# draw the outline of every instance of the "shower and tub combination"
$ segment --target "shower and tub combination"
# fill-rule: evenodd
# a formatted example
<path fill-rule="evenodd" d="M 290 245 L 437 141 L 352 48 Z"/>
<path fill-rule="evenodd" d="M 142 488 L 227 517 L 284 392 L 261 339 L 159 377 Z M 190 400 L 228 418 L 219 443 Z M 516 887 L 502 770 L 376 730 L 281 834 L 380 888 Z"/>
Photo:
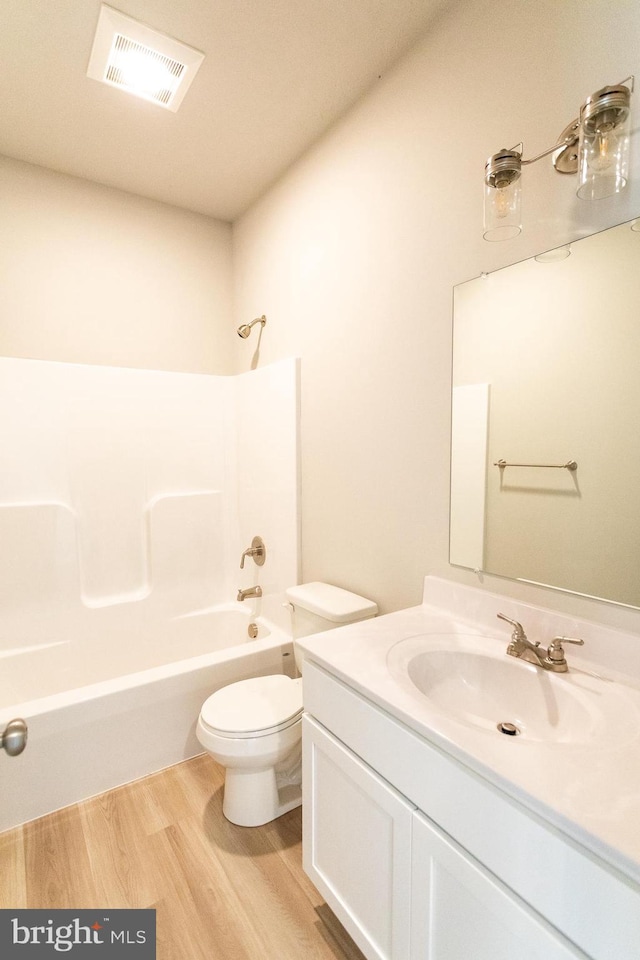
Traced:
<path fill-rule="evenodd" d="M 171 373 L 0 358 L 0 438 L 5 466 L 0 481 L 0 726 L 5 749 L 0 749 L 0 831 L 202 752 L 194 731 L 200 708 L 214 690 L 245 678 L 276 674 L 294 675 L 289 611 L 283 607 L 285 587 L 298 582 L 298 362 L 290 359 L 235 377 Z M 248 557 L 258 530 L 270 548 L 267 564 L 238 566 L 243 550 Z M 24 718 L 29 729 L 26 750 L 17 751 L 19 732 L 11 723 Z M 262 596 L 236 601 L 237 592 L 259 585 Z"/>

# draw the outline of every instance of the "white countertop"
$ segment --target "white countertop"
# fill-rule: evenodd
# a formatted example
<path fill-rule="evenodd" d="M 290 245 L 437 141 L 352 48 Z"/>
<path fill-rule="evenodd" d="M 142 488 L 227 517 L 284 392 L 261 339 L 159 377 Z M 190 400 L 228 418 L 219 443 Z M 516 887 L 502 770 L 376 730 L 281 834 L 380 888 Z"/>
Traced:
<path fill-rule="evenodd" d="M 478 590 L 427 576 L 422 605 L 299 640 L 306 655 L 435 746 L 443 750 L 635 881 L 640 884 L 640 637 Z M 506 650 L 511 628 L 495 618 L 498 611 L 523 623 L 530 639 L 539 640 L 544 647 L 557 635 L 583 637 L 586 646 L 565 648 L 570 672 L 556 677 L 580 690 L 580 695 L 597 698 L 603 681 L 615 695 L 616 720 L 607 719 L 607 730 L 581 736 L 578 743 L 504 736 L 495 729 L 484 729 L 458 720 L 429 701 L 396 666 L 388 666 L 399 659 L 392 651 L 400 641 L 423 635 L 450 634 L 452 646 L 463 636 L 477 635 L 478 648 L 494 651 L 497 640 Z"/>

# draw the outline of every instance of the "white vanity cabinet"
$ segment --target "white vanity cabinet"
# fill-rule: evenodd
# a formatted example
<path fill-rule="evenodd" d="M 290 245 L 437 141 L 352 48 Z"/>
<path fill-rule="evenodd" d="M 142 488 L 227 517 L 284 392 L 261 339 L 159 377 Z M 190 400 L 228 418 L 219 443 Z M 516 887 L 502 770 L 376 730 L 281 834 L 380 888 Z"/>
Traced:
<path fill-rule="evenodd" d="M 416 812 L 413 817 L 410 945 L 409 960 L 536 960 L 575 960 L 586 956 L 550 926 L 498 880 L 420 813 Z"/>
<path fill-rule="evenodd" d="M 442 752 L 312 662 L 306 661 L 304 670 L 303 767 L 303 850 L 305 870 L 368 960 L 639 960 L 640 940 L 637 935 L 640 900 L 636 886 L 453 759 Z"/>
<path fill-rule="evenodd" d="M 414 807 L 379 776 L 312 719 L 303 716 L 303 737 L 306 767 L 303 778 L 306 782 L 304 844 L 305 869 L 324 898 L 367 957 L 385 960 L 409 956 L 410 893 L 411 883 L 411 836 Z"/>

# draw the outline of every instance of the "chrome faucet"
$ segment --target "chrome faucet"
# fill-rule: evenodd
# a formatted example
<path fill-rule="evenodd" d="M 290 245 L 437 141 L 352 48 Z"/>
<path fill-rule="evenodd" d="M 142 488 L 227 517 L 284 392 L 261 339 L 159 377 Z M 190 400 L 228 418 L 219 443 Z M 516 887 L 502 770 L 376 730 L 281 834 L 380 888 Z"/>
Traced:
<path fill-rule="evenodd" d="M 248 598 L 258 597 L 256 598 L 262 597 L 262 589 L 259 585 L 243 589 L 238 589 L 237 600 L 241 602 Z"/>
<path fill-rule="evenodd" d="M 532 644 L 527 638 L 523 627 L 518 621 L 513 620 L 498 612 L 497 617 L 511 624 L 513 628 L 511 639 L 506 651 L 508 655 L 522 659 L 546 670 L 563 673 L 569 671 L 563 647 L 564 642 L 579 645 L 584 645 L 583 639 L 560 636 L 555 637 L 547 649 L 546 654 L 541 650 L 539 641 Z"/>

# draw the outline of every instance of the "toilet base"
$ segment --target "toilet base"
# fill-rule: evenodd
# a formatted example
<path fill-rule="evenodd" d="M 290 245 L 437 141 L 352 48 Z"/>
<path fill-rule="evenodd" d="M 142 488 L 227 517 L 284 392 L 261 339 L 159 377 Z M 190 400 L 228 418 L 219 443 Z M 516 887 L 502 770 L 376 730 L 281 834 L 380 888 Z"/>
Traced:
<path fill-rule="evenodd" d="M 223 814 L 231 822 L 240 826 L 259 826 L 274 820 L 302 804 L 301 780 L 292 783 L 291 768 L 291 759 L 282 771 L 275 767 L 255 771 L 239 768 L 227 768 L 224 787 Z"/>

